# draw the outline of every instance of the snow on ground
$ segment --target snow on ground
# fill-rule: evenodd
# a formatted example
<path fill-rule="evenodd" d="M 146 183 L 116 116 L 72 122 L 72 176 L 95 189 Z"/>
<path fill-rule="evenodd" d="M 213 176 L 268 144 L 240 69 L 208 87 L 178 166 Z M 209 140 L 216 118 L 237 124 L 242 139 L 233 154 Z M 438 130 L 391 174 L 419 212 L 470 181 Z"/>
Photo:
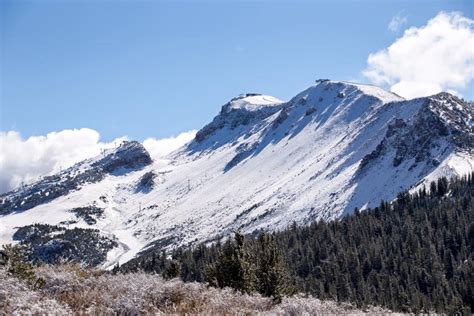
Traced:
<path fill-rule="evenodd" d="M 133 231 L 127 228 L 126 223 L 129 213 L 131 205 L 125 207 L 118 205 L 117 200 L 123 201 L 125 197 L 121 196 L 124 192 L 119 188 L 130 185 L 130 181 L 134 184 L 143 173 L 143 171 L 139 171 L 134 174 L 128 174 L 120 176 L 107 176 L 102 182 L 86 185 L 80 190 L 58 198 L 48 203 L 43 204 L 29 210 L 18 212 L 5 216 L 0 216 L 0 244 L 12 243 L 12 236 L 19 227 L 36 223 L 55 225 L 65 222 L 78 220 L 70 210 L 77 207 L 89 206 L 94 204 L 99 207 L 104 209 L 104 217 L 99 219 L 95 225 L 89 225 L 80 220 L 76 223 L 66 225 L 67 228 L 92 228 L 99 229 L 103 235 L 118 239 L 119 244 L 119 248 L 112 250 L 108 257 L 108 261 L 105 265 L 106 267 L 117 262 L 123 263 L 134 257 L 139 250 L 145 245 L 133 235 Z M 101 196 L 107 197 L 107 203 L 101 200 Z"/>
<path fill-rule="evenodd" d="M 117 237 L 120 246 L 110 252 L 104 267 L 112 267 L 116 262 L 123 263 L 132 258 L 150 242 L 159 242 L 168 247 L 193 244 L 227 235 L 238 229 L 248 233 L 258 229 L 277 229 L 285 227 L 294 221 L 302 223 L 318 219 L 332 220 L 351 212 L 357 207 L 377 206 L 381 199 L 391 200 L 401 191 L 412 187 L 426 177 L 430 180 L 442 175 L 459 175 L 474 171 L 473 155 L 453 152 L 436 168 L 426 169 L 421 163 L 413 168 L 413 161 L 407 160 L 397 167 L 393 166 L 393 152 L 388 152 L 365 174 L 358 171 L 361 160 L 376 149 L 385 136 L 388 126 L 395 118 L 402 119 L 411 125 L 416 114 L 422 107 L 423 99 L 401 102 L 402 98 L 374 86 L 329 81 L 310 87 L 286 103 L 272 97 L 260 95 L 250 95 L 230 101 L 231 107 L 255 110 L 263 106 L 280 105 L 281 110 L 268 112 L 268 116 L 236 126 L 225 123 L 199 143 L 194 142 L 141 170 L 119 176 L 111 175 L 99 183 L 84 186 L 81 190 L 23 212 L 0 217 L 0 243 L 9 242 L 16 227 L 36 222 L 54 224 L 75 218 L 68 209 L 89 205 L 95 201 L 98 207 L 104 208 L 104 218 L 91 227 L 82 222 L 74 225 L 99 229 L 103 234 Z M 155 187 L 150 192 L 135 192 L 135 185 L 142 175 L 152 170 L 156 175 Z M 442 147 L 449 151 L 453 149 L 446 144 Z"/>
<path fill-rule="evenodd" d="M 256 94 L 258 95 L 252 95 L 241 97 L 236 98 L 230 102 L 230 105 L 229 109 L 245 109 L 250 111 L 254 111 L 266 106 L 276 105 L 284 102 L 277 98 L 272 96 L 264 95 Z"/>
<path fill-rule="evenodd" d="M 461 176 L 466 175 L 474 171 L 474 160 L 473 156 L 466 152 L 453 152 L 434 170 L 423 179 L 415 188 L 416 189 L 424 185 L 425 185 L 428 190 L 429 186 L 429 183 L 438 179 L 444 177 L 450 178 L 456 176 Z"/>
<path fill-rule="evenodd" d="M 390 102 L 401 101 L 405 100 L 404 98 L 392 92 L 387 91 L 381 88 L 374 85 L 367 84 L 363 84 L 348 82 L 344 82 L 346 83 L 355 86 L 365 94 L 373 96 L 378 98 L 384 101 L 385 103 Z"/>

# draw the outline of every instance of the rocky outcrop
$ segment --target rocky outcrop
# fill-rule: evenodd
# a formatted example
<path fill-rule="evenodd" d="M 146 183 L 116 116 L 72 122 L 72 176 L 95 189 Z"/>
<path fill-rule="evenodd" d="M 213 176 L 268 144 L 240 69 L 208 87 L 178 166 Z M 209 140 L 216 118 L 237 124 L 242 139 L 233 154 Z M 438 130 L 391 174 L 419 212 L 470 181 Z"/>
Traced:
<path fill-rule="evenodd" d="M 108 174 L 113 174 L 135 170 L 142 168 L 152 162 L 150 155 L 140 143 L 135 141 L 125 142 L 118 148 L 99 159 L 87 160 L 76 165 L 58 174 L 45 177 L 39 181 L 17 189 L 6 194 L 0 195 L 0 216 L 12 212 L 21 211 L 29 209 L 41 204 L 51 201 L 72 191 L 79 190 L 83 184 L 99 182 Z"/>
<path fill-rule="evenodd" d="M 461 100 L 454 96 L 446 93 L 441 93 L 429 98 L 423 98 L 424 102 L 415 117 L 411 120 L 396 118 L 388 127 L 384 138 L 374 151 L 364 157 L 358 167 L 362 170 L 377 160 L 390 153 L 393 153 L 393 166 L 397 167 L 405 161 L 413 159 L 415 164 L 423 162 L 432 164 L 437 161 L 440 155 L 450 146 L 454 146 L 454 150 L 464 150 L 472 152 L 474 147 L 474 133 L 473 124 L 474 110 L 470 104 Z"/>
<path fill-rule="evenodd" d="M 196 142 L 201 143 L 218 130 L 227 127 L 234 129 L 242 125 L 247 125 L 257 120 L 261 120 L 275 113 L 281 109 L 280 103 L 276 103 L 254 104 L 249 101 L 245 101 L 250 97 L 263 96 L 259 94 L 251 93 L 239 96 L 233 99 L 224 105 L 222 107 L 219 115 L 214 118 L 213 121 L 198 131 L 195 137 Z"/>
<path fill-rule="evenodd" d="M 110 154 L 92 164 L 92 167 L 98 167 L 103 171 L 107 173 L 111 173 L 122 170 L 131 169 L 138 169 L 150 164 L 152 160 L 149 154 L 143 146 L 143 145 L 136 141 L 132 141 L 130 142 L 125 142 L 116 150 Z"/>
<path fill-rule="evenodd" d="M 154 188 L 155 184 L 155 178 L 158 176 L 152 171 L 146 173 L 141 177 L 136 185 L 135 192 L 140 192 L 147 193 L 151 191 Z"/>

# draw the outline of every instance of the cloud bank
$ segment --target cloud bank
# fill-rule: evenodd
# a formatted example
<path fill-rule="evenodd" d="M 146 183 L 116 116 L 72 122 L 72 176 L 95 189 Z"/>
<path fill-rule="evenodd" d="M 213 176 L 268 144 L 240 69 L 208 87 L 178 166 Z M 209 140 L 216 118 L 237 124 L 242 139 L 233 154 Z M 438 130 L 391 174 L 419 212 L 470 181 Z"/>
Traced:
<path fill-rule="evenodd" d="M 197 131 L 193 129 L 192 131 L 184 132 L 175 137 L 172 137 L 160 139 L 150 138 L 146 139 L 143 143 L 144 146 L 150 154 L 153 159 L 159 159 L 183 146 L 185 144 L 189 142 L 194 138 Z"/>
<path fill-rule="evenodd" d="M 28 183 L 37 179 L 41 176 L 53 174 L 74 164 L 85 159 L 93 157 L 100 154 L 101 149 L 113 148 L 117 144 L 128 137 L 120 137 L 111 142 L 100 142 L 100 133 L 90 128 L 81 128 L 48 133 L 44 136 L 34 136 L 24 139 L 17 131 L 0 132 L 0 193 L 6 192 L 18 186 L 23 182 Z M 151 138 L 145 140 L 144 145 L 154 160 L 182 146 L 193 138 L 196 131 L 191 131 L 169 138 L 159 140 Z"/>
<path fill-rule="evenodd" d="M 404 97 L 409 98 L 431 95 L 443 91 L 455 92 L 464 89 L 474 77 L 474 33 L 473 29 L 474 21 L 457 12 L 441 12 L 421 27 L 412 27 L 406 30 L 403 35 L 387 48 L 369 55 L 367 68 L 363 71 L 363 75 L 377 85 L 388 86 L 394 92 Z"/>

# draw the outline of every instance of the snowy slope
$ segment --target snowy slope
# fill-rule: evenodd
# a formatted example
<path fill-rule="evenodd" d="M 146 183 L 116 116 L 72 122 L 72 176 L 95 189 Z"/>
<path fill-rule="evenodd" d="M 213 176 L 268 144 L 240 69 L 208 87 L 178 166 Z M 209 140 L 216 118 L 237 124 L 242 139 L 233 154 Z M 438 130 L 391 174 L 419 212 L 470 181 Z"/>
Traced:
<path fill-rule="evenodd" d="M 105 266 L 126 262 L 139 252 L 151 247 L 170 247 L 214 240 L 238 229 L 248 233 L 260 229 L 279 229 L 295 221 L 303 224 L 316 219 L 335 219 L 358 208 L 377 205 L 381 199 L 391 200 L 402 190 L 413 188 L 441 176 L 461 175 L 474 170 L 474 146 L 473 123 L 474 111 L 471 105 L 445 93 L 428 98 L 408 100 L 374 86 L 322 80 L 285 103 L 272 97 L 255 94 L 242 95 L 226 103 L 214 120 L 199 131 L 194 141 L 168 156 L 167 160 L 133 167 L 126 172 L 107 172 L 98 181 L 81 185 L 81 190 L 72 190 L 56 198 L 36 206 L 0 216 L 0 243 L 10 242 L 17 227 L 37 222 L 53 224 L 76 220 L 67 227 L 89 227 L 99 229 L 101 233 L 117 240 L 119 246 L 109 252 Z M 101 217 L 92 226 L 75 218 L 70 209 L 93 204 L 104 210 Z M 18 194 L 18 190 L 1 197 L 3 205 Z"/>

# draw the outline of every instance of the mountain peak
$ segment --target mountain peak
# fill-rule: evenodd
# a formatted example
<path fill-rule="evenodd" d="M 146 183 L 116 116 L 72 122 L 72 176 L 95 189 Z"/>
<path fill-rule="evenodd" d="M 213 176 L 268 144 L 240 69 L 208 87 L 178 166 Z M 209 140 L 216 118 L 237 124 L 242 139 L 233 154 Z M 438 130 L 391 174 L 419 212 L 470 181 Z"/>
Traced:
<path fill-rule="evenodd" d="M 100 155 L 94 158 L 82 161 L 65 170 L 53 175 L 43 177 L 38 181 L 19 188 L 7 194 L 0 195 L 0 215 L 6 214 L 15 211 L 23 211 L 66 195 L 74 191 L 80 190 L 83 185 L 100 182 L 105 178 L 107 174 L 114 175 L 122 175 L 134 171 L 139 170 L 152 163 L 152 159 L 142 144 L 136 141 L 125 141 L 117 148 L 106 150 Z"/>
<path fill-rule="evenodd" d="M 267 117 L 279 110 L 284 102 L 275 97 L 254 93 L 246 93 L 232 99 L 224 105 L 223 105 L 219 114 L 214 118 L 212 122 L 208 124 L 198 131 L 196 135 L 195 139 L 199 144 L 216 131 L 226 127 L 233 129 L 239 126 L 246 125 L 253 121 Z"/>
<path fill-rule="evenodd" d="M 387 103 L 400 101 L 404 101 L 405 99 L 393 93 L 376 86 L 367 84 L 362 84 L 344 81 L 337 81 L 326 79 L 316 80 L 316 84 L 311 86 L 294 97 L 289 103 L 307 104 L 324 103 L 330 106 L 336 100 L 343 100 L 347 98 L 354 100 L 360 97 L 364 97 L 375 98 L 378 103 Z M 350 101 L 342 103 L 350 103 Z"/>
<path fill-rule="evenodd" d="M 227 113 L 233 110 L 240 110 L 242 109 L 248 111 L 254 111 L 259 110 L 265 107 L 270 107 L 285 102 L 275 97 L 261 94 L 257 93 L 246 93 L 238 96 L 232 99 L 222 107 L 221 113 Z"/>
<path fill-rule="evenodd" d="M 366 95 L 375 97 L 379 99 L 385 103 L 397 101 L 402 101 L 406 99 L 392 92 L 383 89 L 383 88 L 370 84 L 366 84 L 358 83 L 347 81 L 323 80 L 324 81 L 318 81 L 316 86 L 323 85 L 326 89 L 347 90 L 351 90 L 355 89 Z"/>
<path fill-rule="evenodd" d="M 369 84 L 362 84 L 350 82 L 346 82 L 342 81 L 343 84 L 353 86 L 355 87 L 362 92 L 367 95 L 373 96 L 381 100 L 385 103 L 397 101 L 403 101 L 406 100 L 402 97 L 392 92 L 383 89 L 377 86 Z"/>
<path fill-rule="evenodd" d="M 470 122 L 474 120 L 474 108 L 472 104 L 461 99 L 454 95 L 447 92 L 441 92 L 435 95 L 425 98 L 430 101 L 426 103 L 428 108 L 439 116 L 443 119 L 453 119 L 452 116 L 455 116 L 465 121 L 467 125 L 472 125 Z"/>
<path fill-rule="evenodd" d="M 99 166 L 105 171 L 109 173 L 117 171 L 118 169 L 125 168 L 131 169 L 145 166 L 151 163 L 152 161 L 151 157 L 142 144 L 136 141 L 123 141 L 118 148 L 112 150 L 111 152 L 105 153 L 103 158 L 93 163 L 92 166 Z"/>
<path fill-rule="evenodd" d="M 441 104 L 447 105 L 452 103 L 459 104 L 464 104 L 467 106 L 473 106 L 468 102 L 466 102 L 455 95 L 444 91 L 428 97 L 430 99 L 436 101 Z"/>

